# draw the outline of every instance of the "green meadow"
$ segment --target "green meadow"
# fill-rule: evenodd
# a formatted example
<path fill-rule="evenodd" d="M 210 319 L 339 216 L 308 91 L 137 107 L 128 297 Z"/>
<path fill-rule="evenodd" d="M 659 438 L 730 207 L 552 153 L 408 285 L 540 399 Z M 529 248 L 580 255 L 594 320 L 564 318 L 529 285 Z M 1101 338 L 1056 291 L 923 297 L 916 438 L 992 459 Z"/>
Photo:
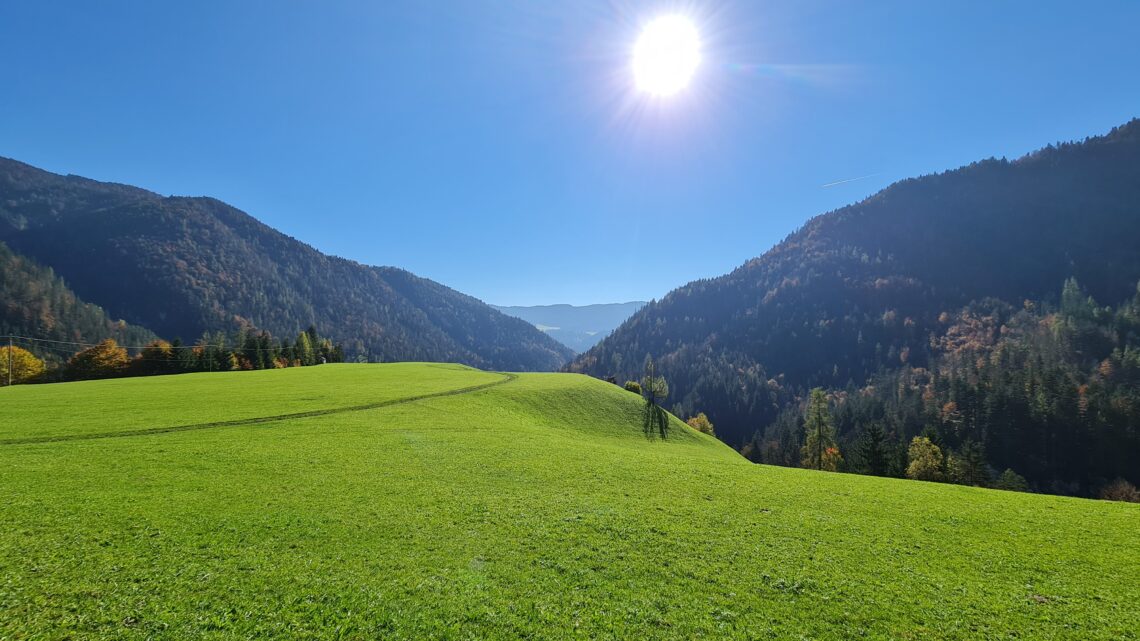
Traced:
<path fill-rule="evenodd" d="M 0 639 L 1136 639 L 1140 622 L 1140 506 L 753 465 L 719 442 L 675 421 L 665 441 L 642 432 L 640 397 L 598 380 L 571 374 L 499 374 L 440 364 L 347 365 L 0 388 Z"/>

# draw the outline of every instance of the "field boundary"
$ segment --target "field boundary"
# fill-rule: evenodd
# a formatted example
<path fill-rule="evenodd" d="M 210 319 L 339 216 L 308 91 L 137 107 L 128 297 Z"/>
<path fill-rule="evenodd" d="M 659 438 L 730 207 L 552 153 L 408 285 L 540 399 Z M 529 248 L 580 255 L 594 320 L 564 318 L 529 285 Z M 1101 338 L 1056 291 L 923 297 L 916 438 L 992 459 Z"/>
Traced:
<path fill-rule="evenodd" d="M 175 426 L 148 428 L 87 434 L 64 435 L 0 439 L 0 446 L 65 442 L 152 435 L 187 431 L 256 425 L 294 419 L 300 419 L 371 410 L 429 399 L 472 393 L 512 382 L 518 378 L 517 374 L 502 372 L 495 372 L 504 378 L 487 383 L 366 404 L 260 417 Z"/>

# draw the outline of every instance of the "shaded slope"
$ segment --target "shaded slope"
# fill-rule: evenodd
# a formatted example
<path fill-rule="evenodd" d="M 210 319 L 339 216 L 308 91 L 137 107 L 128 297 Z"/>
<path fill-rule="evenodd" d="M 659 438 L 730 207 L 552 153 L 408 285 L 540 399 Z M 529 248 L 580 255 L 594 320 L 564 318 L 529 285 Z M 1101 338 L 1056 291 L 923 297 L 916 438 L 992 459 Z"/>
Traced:
<path fill-rule="evenodd" d="M 648 352 L 656 357 L 671 386 L 678 412 L 707 411 L 724 439 L 739 444 L 810 386 L 861 385 L 874 373 L 906 364 L 921 367 L 929 360 L 931 335 L 942 331 L 937 318 L 983 296 L 1001 298 L 1019 307 L 1028 298 L 1055 298 L 1065 277 L 1076 276 L 1099 301 L 1114 302 L 1131 297 L 1140 278 L 1140 133 L 1140 121 L 1134 121 L 1102 137 L 1045 149 L 1013 162 L 988 160 L 946 173 L 902 181 L 857 204 L 817 217 L 766 253 L 722 277 L 693 282 L 646 306 L 595 348 L 577 358 L 569 369 L 597 376 L 633 377 Z"/>
<path fill-rule="evenodd" d="M 11 251 L 4 243 L 0 241 L 0 337 L 11 335 L 26 337 L 34 337 L 55 341 L 90 343 L 112 337 L 121 344 L 138 345 L 157 338 L 153 333 L 144 328 L 111 319 L 100 307 L 83 301 L 53 271 Z M 59 345 L 57 349 L 50 343 L 40 343 L 35 348 L 40 355 L 60 361 L 76 350 L 72 345 Z"/>
<path fill-rule="evenodd" d="M 372 267 L 325 255 L 266 226 L 241 211 L 211 198 L 163 197 L 140 189 L 51 174 L 14 161 L 0 159 L 0 241 L 50 267 L 69 281 L 77 293 L 133 323 L 141 324 L 168 338 L 192 339 L 205 331 L 251 325 L 286 337 L 313 323 L 326 335 L 344 344 L 350 356 L 384 360 L 452 361 L 496 369 L 555 370 L 570 357 L 570 351 L 524 322 L 501 314 L 471 297 L 397 269 Z"/>

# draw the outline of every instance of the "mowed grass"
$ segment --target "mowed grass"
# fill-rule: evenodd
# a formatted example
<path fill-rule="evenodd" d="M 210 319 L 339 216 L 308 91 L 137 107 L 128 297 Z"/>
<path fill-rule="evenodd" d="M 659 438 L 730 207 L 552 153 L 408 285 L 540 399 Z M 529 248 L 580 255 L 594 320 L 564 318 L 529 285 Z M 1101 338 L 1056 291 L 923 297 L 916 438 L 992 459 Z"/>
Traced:
<path fill-rule="evenodd" d="M 0 389 L 0 422 L 6 439 L 74 434 L 85 439 L 0 444 L 0 639 L 226 639 L 271 638 L 385 639 L 853 639 L 1134 639 L 1140 626 L 1140 506 L 751 465 L 725 446 L 676 423 L 668 440 L 650 439 L 641 431 L 639 398 L 604 382 L 566 374 L 505 375 L 421 364 L 325 366 L 278 372 L 220 374 Z M 287 399 L 317 398 L 324 409 L 466 389 L 497 381 L 492 387 L 356 411 L 181 431 L 89 438 L 93 434 L 207 423 L 191 411 L 219 420 L 282 415 L 311 408 Z M 270 388 L 281 404 L 257 397 Z"/>
<path fill-rule="evenodd" d="M 107 381 L 86 381 L 67 384 L 66 388 L 19 385 L 5 390 L 0 425 L 0 441 L 35 440 L 167 427 L 178 427 L 378 404 L 404 398 L 486 384 L 503 379 L 501 375 L 449 364 L 398 363 L 376 368 L 335 365 L 323 371 L 335 370 L 335 375 L 314 379 L 310 368 L 252 371 L 228 374 L 204 373 Z"/>

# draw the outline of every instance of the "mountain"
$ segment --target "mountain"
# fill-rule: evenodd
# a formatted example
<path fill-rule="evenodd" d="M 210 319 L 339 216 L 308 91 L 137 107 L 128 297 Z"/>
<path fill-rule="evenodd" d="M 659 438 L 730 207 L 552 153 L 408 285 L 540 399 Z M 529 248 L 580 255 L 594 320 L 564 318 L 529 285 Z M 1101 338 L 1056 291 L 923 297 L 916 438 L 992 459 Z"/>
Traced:
<path fill-rule="evenodd" d="M 564 304 L 529 306 L 492 306 L 496 309 L 508 315 L 520 318 L 534 325 L 540 330 L 576 352 L 583 352 L 594 346 L 633 314 L 646 304 L 644 300 L 632 302 L 575 306 Z"/>
<path fill-rule="evenodd" d="M 449 361 L 498 370 L 550 370 L 560 368 L 572 355 L 571 351 L 523 321 L 502 314 L 478 300 L 397 268 L 368 266 L 324 254 L 261 223 L 245 213 L 213 198 L 166 197 L 138 188 L 49 173 L 12 160 L 0 159 L 0 239 L 14 251 L 52 269 L 83 299 L 98 304 L 111 314 L 170 338 L 194 339 L 204 332 L 250 326 L 287 337 L 314 323 L 322 334 L 344 345 L 349 357 L 377 360 Z"/>
<path fill-rule="evenodd" d="M 79 298 L 53 271 L 11 251 L 4 243 L 0 242 L 0 336 L 33 337 L 55 342 L 36 343 L 36 352 L 55 360 L 63 360 L 78 349 L 69 343 L 92 343 L 107 338 L 113 338 L 121 344 L 140 345 L 157 338 L 151 331 L 109 317 L 104 310 Z M 18 344 L 29 347 L 25 341 L 16 340 Z"/>
<path fill-rule="evenodd" d="M 621 379 L 637 377 L 647 353 L 653 356 L 670 385 L 676 414 L 708 413 L 722 439 L 739 446 L 775 423 L 782 413 L 802 403 L 808 389 L 819 385 L 832 391 L 833 405 L 842 405 L 844 395 L 867 393 L 864 387 L 877 375 L 908 370 L 930 377 L 928 402 L 956 396 L 936 370 L 957 335 L 980 323 L 993 329 L 985 344 L 1009 329 L 1003 322 L 1032 301 L 1056 301 L 1066 279 L 1075 277 L 1085 295 L 1109 305 L 1133 299 L 1140 274 L 1140 122 L 1136 119 L 1104 136 L 1048 147 L 1014 161 L 991 159 L 940 174 L 901 181 L 856 204 L 817 217 L 770 250 L 722 277 L 692 282 L 647 305 L 595 347 L 575 359 L 568 370 Z M 1081 385 L 1098 385 L 1094 361 L 1140 348 L 1140 341 L 1122 327 L 1093 329 L 1111 337 L 1091 352 L 1074 353 L 1068 361 L 1084 371 L 1071 382 L 1073 404 Z M 1140 387 L 1126 381 L 1111 389 L 1113 415 L 1101 418 L 1133 452 L 1139 439 L 1129 416 L 1140 416 Z M 951 444 L 964 443 L 952 425 L 928 408 L 924 425 L 899 427 L 902 442 L 919 428 L 934 430 Z M 984 299 L 1005 302 L 1008 314 L 971 314 L 965 306 Z M 1038 401 L 1021 399 L 1037 424 L 1061 415 L 1029 407 Z M 1048 361 L 1039 341 L 1027 366 Z M 1132 318 L 1127 303 L 1103 318 Z M 1068 322 L 1037 309 L 1040 322 Z M 1140 476 L 1134 461 L 1126 469 L 1133 477 Z M 983 432 L 969 438 L 989 439 Z"/>

